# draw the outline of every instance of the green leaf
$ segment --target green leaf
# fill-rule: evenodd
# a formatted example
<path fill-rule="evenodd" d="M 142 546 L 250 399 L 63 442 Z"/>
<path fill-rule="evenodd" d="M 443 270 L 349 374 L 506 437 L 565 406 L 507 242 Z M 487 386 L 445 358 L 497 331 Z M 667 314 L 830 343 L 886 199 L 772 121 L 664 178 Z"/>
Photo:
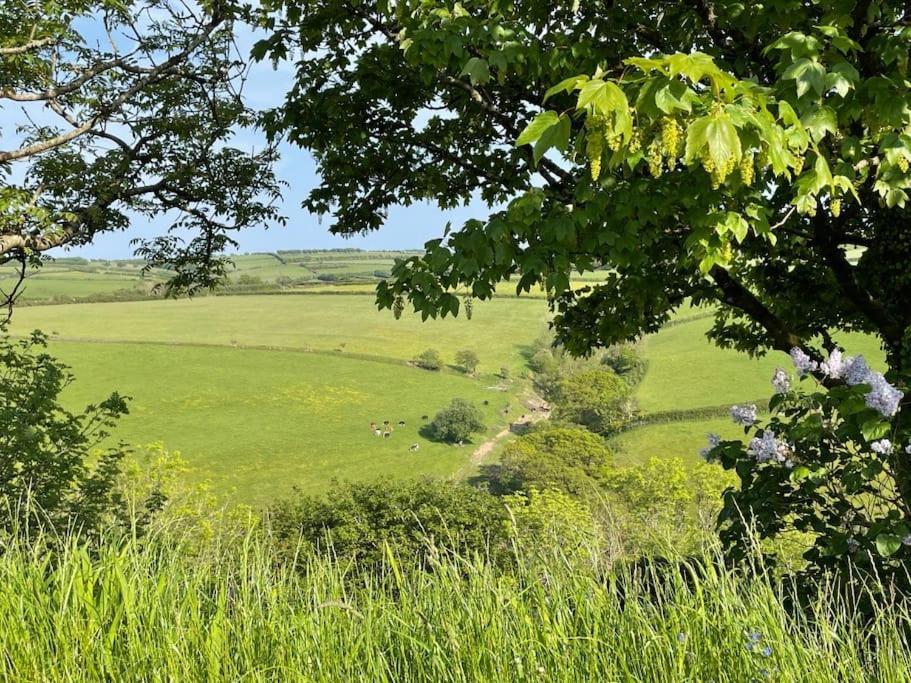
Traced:
<path fill-rule="evenodd" d="M 561 151 L 565 151 L 567 147 L 571 131 L 570 118 L 562 114 L 556 124 L 545 129 L 534 146 L 533 151 L 534 162 L 537 164 L 541 157 L 551 148 L 556 148 Z"/>
<path fill-rule="evenodd" d="M 616 84 L 598 79 L 587 82 L 581 89 L 577 103 L 577 109 L 589 107 L 598 112 L 604 114 L 628 109 L 628 101 L 624 93 Z"/>
<path fill-rule="evenodd" d="M 490 78 L 490 72 L 488 63 L 484 58 L 473 57 L 466 63 L 459 75 L 468 75 L 473 85 L 483 85 L 489 82 Z"/>
<path fill-rule="evenodd" d="M 872 442 L 885 437 L 891 433 L 892 428 L 890 423 L 876 418 L 870 418 L 861 425 L 860 430 L 864 438 L 868 441 Z"/>
<path fill-rule="evenodd" d="M 560 117 L 556 112 L 548 110 L 540 113 L 529 123 L 516 140 L 516 146 L 519 147 L 523 145 L 535 143 L 542 136 L 545 131 L 559 122 Z"/>
<path fill-rule="evenodd" d="M 897 534 L 891 533 L 879 533 L 876 538 L 876 547 L 879 554 L 885 557 L 888 557 L 894 554 L 901 548 L 902 540 Z"/>
<path fill-rule="evenodd" d="M 826 133 L 835 134 L 837 130 L 837 119 L 835 111 L 831 108 L 827 106 L 821 106 L 805 116 L 802 122 L 805 127 L 814 141 L 818 142 L 824 137 Z"/>
<path fill-rule="evenodd" d="M 742 153 L 740 140 L 735 127 L 727 115 L 719 116 L 706 116 L 696 120 L 688 127 L 685 155 L 687 162 L 691 162 L 699 157 L 704 147 L 708 146 L 709 154 L 715 164 L 721 166 L 732 156 L 736 159 L 740 158 Z"/>
<path fill-rule="evenodd" d="M 793 80 L 796 82 L 797 94 L 800 98 L 812 89 L 820 97 L 824 91 L 824 80 L 826 73 L 825 68 L 817 61 L 805 58 L 802 58 L 797 60 L 788 67 L 782 75 L 782 80 Z"/>
<path fill-rule="evenodd" d="M 655 104 L 664 114 L 669 114 L 678 109 L 688 112 L 691 111 L 691 104 L 687 96 L 689 89 L 685 84 L 678 80 L 672 80 L 658 89 L 655 94 Z"/>
<path fill-rule="evenodd" d="M 580 75 L 576 76 L 573 76 L 564 80 L 547 90 L 544 96 L 544 103 L 551 97 L 562 92 L 566 92 L 574 90 L 578 88 L 589 80 L 589 77 L 585 75 Z"/>

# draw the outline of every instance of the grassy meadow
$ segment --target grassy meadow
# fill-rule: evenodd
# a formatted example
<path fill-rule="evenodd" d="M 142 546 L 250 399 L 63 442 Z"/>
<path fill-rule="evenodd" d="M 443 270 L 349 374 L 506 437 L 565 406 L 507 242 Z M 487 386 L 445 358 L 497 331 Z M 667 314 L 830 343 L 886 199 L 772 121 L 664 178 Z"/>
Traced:
<path fill-rule="evenodd" d="M 231 279 L 236 283 L 244 275 L 282 292 L 172 300 L 154 298 L 129 301 L 23 306 L 16 311 L 12 332 L 19 335 L 38 328 L 53 336 L 52 350 L 73 366 L 78 380 L 68 393 L 74 406 L 97 400 L 114 389 L 133 397 L 131 415 L 123 420 L 117 436 L 132 445 L 158 441 L 182 452 L 200 479 L 212 479 L 218 491 L 233 491 L 238 500 L 258 503 L 294 486 L 309 492 L 323 491 L 332 479 L 469 472 L 472 444 L 459 449 L 430 442 L 418 434 L 422 415 L 432 415 L 454 397 L 468 398 L 484 407 L 490 430 L 475 443 L 497 434 L 517 413 L 520 397 L 528 390 L 526 356 L 529 345 L 546 329 L 547 309 L 539 291 L 517 298 L 509 282 L 501 286 L 504 296 L 475 304 L 473 317 L 428 321 L 407 314 L 400 320 L 375 309 L 372 295 L 377 277 L 410 252 L 284 251 L 236 256 Z M 724 416 L 726 405 L 768 399 L 772 371 L 791 362 L 778 351 L 757 360 L 710 344 L 704 336 L 711 324 L 710 311 L 683 306 L 665 329 L 641 342 L 649 370 L 635 392 L 643 422 L 611 440 L 618 463 L 629 464 L 655 457 L 680 457 L 695 461 L 709 431 L 734 439 L 741 431 Z M 29 279 L 23 300 L 67 301 L 120 291 L 146 292 L 167 274 L 156 270 L 143 276 L 140 262 L 63 259 L 51 262 Z M 407 362 L 431 346 L 451 365 L 458 350 L 471 349 L 480 357 L 479 377 L 464 377 L 452 365 L 438 374 L 419 370 Z M 871 339 L 849 334 L 845 347 L 876 361 L 882 356 Z M 369 435 L 370 421 L 406 421 L 389 440 Z M 579 287 L 598 279 L 597 272 L 578 276 Z M 505 384 L 494 375 L 506 367 L 513 379 Z M 419 455 L 407 451 L 412 442 L 420 445 Z M 501 411 L 510 401 L 514 406 L 510 416 Z M 501 441 L 486 458 L 495 460 Z M 332 282 L 316 279 L 334 273 Z"/>

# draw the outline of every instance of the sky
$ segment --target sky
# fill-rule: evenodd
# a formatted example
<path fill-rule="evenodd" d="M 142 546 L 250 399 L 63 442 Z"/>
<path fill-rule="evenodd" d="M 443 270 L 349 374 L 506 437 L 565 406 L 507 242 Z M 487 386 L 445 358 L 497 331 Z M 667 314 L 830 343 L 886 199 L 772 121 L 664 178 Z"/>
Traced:
<path fill-rule="evenodd" d="M 279 206 L 281 213 L 288 218 L 286 226 L 265 226 L 234 234 L 240 246 L 232 252 L 240 253 L 292 249 L 352 248 L 373 249 L 420 249 L 427 240 L 441 236 L 447 222 L 459 225 L 469 218 L 483 218 L 488 212 L 481 202 L 454 210 L 444 211 L 430 204 L 391 207 L 385 227 L 364 236 L 342 237 L 329 234 L 330 216 L 321 219 L 301 208 L 301 201 L 319 181 L 315 162 L 308 152 L 287 144 L 280 148 L 281 157 L 276 170 L 278 177 L 288 183 Z M 130 241 L 137 237 L 148 238 L 164 233 L 168 226 L 167 219 L 150 222 L 145 217 L 136 217 L 128 231 L 101 235 L 90 245 L 70 250 L 65 255 L 107 259 L 132 257 L 133 251 Z M 244 91 L 248 105 L 255 109 L 267 109 L 280 104 L 292 80 L 292 67 L 282 63 L 275 69 L 271 63 L 259 63 L 252 66 Z M 233 145 L 241 149 L 261 149 L 264 145 L 263 136 L 253 131 L 237 131 Z M 8 134 L 17 120 L 21 120 L 21 113 L 9 107 L 0 110 L 0 142 L 4 137 L 4 128 Z M 248 28 L 238 30 L 237 41 L 239 49 L 246 53 L 258 37 Z"/>

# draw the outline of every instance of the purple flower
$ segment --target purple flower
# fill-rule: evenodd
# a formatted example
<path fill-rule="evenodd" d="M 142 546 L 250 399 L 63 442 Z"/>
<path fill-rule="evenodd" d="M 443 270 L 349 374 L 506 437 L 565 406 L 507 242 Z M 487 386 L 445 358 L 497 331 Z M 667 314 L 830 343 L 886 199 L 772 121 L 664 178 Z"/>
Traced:
<path fill-rule="evenodd" d="M 823 361 L 819 364 L 819 368 L 822 373 L 827 376 L 834 379 L 840 379 L 846 371 L 848 366 L 846 361 L 851 361 L 850 357 L 844 358 L 840 349 L 833 349 L 830 353 L 827 359 Z"/>
<path fill-rule="evenodd" d="M 856 552 L 860 545 L 858 541 L 852 537 L 847 540 L 847 545 L 848 551 L 852 553 Z"/>
<path fill-rule="evenodd" d="M 882 439 L 872 443 L 871 448 L 874 452 L 882 456 L 889 456 L 893 451 L 893 445 L 889 439 Z"/>
<path fill-rule="evenodd" d="M 876 410 L 885 417 L 892 417 L 897 413 L 899 405 L 904 395 L 901 391 L 892 386 L 881 373 L 873 372 L 868 375 L 866 382 L 871 386 L 871 390 L 866 396 L 866 405 Z"/>
<path fill-rule="evenodd" d="M 700 450 L 700 454 L 705 460 L 710 462 L 712 460 L 711 451 L 720 444 L 721 438 L 718 434 L 711 433 L 707 435 L 708 445 Z"/>
<path fill-rule="evenodd" d="M 765 429 L 760 437 L 755 437 L 751 440 L 747 449 L 747 454 L 753 457 L 757 462 L 762 463 L 772 461 L 784 463 L 788 460 L 788 455 L 793 451 L 788 443 L 782 440 L 779 440 L 771 430 Z"/>
<path fill-rule="evenodd" d="M 911 534 L 906 534 L 902 539 L 902 544 L 906 546 L 911 546 Z"/>
<path fill-rule="evenodd" d="M 773 376 L 772 381 L 773 389 L 776 394 L 786 394 L 790 389 L 791 383 L 790 378 L 784 369 L 780 368 L 777 368 Z"/>
<path fill-rule="evenodd" d="M 865 383 L 870 373 L 869 365 L 861 354 L 855 357 L 850 357 L 844 361 L 845 366 L 844 377 L 847 384 L 854 386 Z"/>
<path fill-rule="evenodd" d="M 751 426 L 756 423 L 757 415 L 757 406 L 750 404 L 752 405 L 738 406 L 736 405 L 731 407 L 730 414 L 733 421 L 737 424 L 747 427 Z"/>
<path fill-rule="evenodd" d="M 798 347 L 791 348 L 790 355 L 795 367 L 801 377 L 812 371 L 816 370 L 818 366 L 816 362 L 811 359 L 803 350 Z"/>

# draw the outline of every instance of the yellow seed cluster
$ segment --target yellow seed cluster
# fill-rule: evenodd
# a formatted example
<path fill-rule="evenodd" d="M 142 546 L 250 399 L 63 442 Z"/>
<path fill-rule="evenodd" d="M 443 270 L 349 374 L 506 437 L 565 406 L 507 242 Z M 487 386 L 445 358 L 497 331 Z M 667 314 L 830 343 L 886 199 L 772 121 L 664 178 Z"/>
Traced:
<path fill-rule="evenodd" d="M 802 171 L 804 163 L 803 157 L 799 156 L 795 157 L 795 161 L 793 166 L 795 175 L 800 175 Z"/>
<path fill-rule="evenodd" d="M 661 137 L 662 151 L 668 162 L 668 167 L 673 169 L 676 159 L 681 155 L 683 138 L 681 125 L 674 119 L 669 117 L 662 118 L 660 133 Z"/>
<path fill-rule="evenodd" d="M 632 135 L 629 141 L 628 145 L 628 149 L 629 153 L 634 154 L 640 150 L 642 145 L 641 133 L 637 130 L 635 130 Z"/>
<path fill-rule="evenodd" d="M 837 198 L 833 198 L 830 203 L 830 212 L 833 217 L 838 217 L 841 212 L 842 204 L 841 199 Z"/>
<path fill-rule="evenodd" d="M 908 172 L 909 168 L 909 162 L 907 158 L 903 156 L 899 156 L 897 162 L 896 162 L 898 167 L 903 174 Z"/>
<path fill-rule="evenodd" d="M 586 155 L 589 162 L 592 180 L 596 180 L 600 177 L 604 142 L 603 131 L 599 128 L 589 130 L 586 146 Z"/>
<path fill-rule="evenodd" d="M 654 138 L 648 146 L 646 155 L 649 171 L 652 176 L 656 178 L 660 177 L 663 172 L 663 166 L 662 143 L 659 138 Z"/>
<path fill-rule="evenodd" d="M 612 151 L 618 151 L 622 145 L 623 139 L 621 134 L 617 132 L 614 132 L 609 134 L 606 138 L 608 148 Z"/>
<path fill-rule="evenodd" d="M 742 183 L 747 186 L 751 186 L 754 179 L 754 157 L 752 153 L 742 155 L 738 169 Z"/>
<path fill-rule="evenodd" d="M 400 319 L 404 311 L 405 306 L 403 297 L 400 295 L 395 297 L 392 308 L 395 319 Z"/>
<path fill-rule="evenodd" d="M 464 310 L 467 319 L 470 320 L 472 319 L 473 311 L 473 298 L 466 295 L 463 299 Z"/>
<path fill-rule="evenodd" d="M 769 162 L 769 157 L 767 148 L 762 147 L 759 152 L 756 159 L 756 163 L 757 167 L 761 170 L 768 166 Z"/>
<path fill-rule="evenodd" d="M 712 183 L 712 189 L 718 189 L 724 181 L 734 170 L 737 166 L 737 161 L 733 155 L 726 157 L 721 165 L 717 165 L 710 155 L 707 149 L 704 149 L 701 158 L 702 165 L 705 171 L 710 174 Z"/>

